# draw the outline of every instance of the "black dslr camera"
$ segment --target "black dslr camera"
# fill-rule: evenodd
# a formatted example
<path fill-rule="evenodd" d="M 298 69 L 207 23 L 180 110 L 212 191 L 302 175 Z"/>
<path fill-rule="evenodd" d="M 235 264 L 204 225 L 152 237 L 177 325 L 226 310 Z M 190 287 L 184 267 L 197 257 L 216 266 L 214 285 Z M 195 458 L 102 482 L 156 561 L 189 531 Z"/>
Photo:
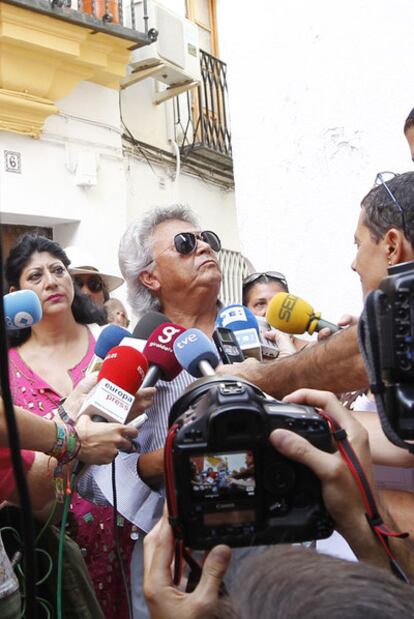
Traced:
<path fill-rule="evenodd" d="M 360 344 L 370 377 L 371 388 L 376 397 L 378 411 L 385 433 L 391 441 L 403 447 L 414 450 L 414 445 L 406 444 L 402 439 L 414 439 L 414 262 L 407 262 L 388 268 L 389 276 L 383 279 L 379 288 L 368 295 L 359 326 Z"/>
<path fill-rule="evenodd" d="M 167 499 L 169 504 L 170 520 L 177 536 L 183 540 L 185 546 L 196 549 L 208 549 L 219 543 L 225 543 L 233 547 L 280 543 L 289 543 L 326 538 L 333 532 L 333 523 L 324 506 L 320 482 L 310 469 L 280 455 L 269 443 L 269 435 L 275 428 L 286 428 L 303 436 L 320 449 L 333 452 L 330 433 L 326 421 L 311 407 L 283 403 L 266 397 L 261 390 L 245 381 L 229 377 L 202 378 L 191 385 L 174 405 L 169 418 L 170 431 L 165 450 Z"/>

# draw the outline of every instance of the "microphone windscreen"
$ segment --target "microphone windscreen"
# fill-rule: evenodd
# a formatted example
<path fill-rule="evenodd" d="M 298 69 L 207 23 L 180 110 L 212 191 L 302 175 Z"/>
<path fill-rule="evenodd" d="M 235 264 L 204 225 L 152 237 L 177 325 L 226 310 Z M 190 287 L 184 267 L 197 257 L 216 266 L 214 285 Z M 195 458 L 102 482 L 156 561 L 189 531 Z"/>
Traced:
<path fill-rule="evenodd" d="M 6 328 L 16 330 L 30 327 L 40 321 L 42 317 L 42 308 L 39 298 L 33 290 L 20 290 L 5 295 L 3 299 Z"/>
<path fill-rule="evenodd" d="M 174 354 L 173 345 L 175 340 L 185 329 L 178 325 L 169 322 L 165 322 L 154 330 L 148 338 L 143 352 L 150 364 L 155 366 L 160 369 L 162 380 L 169 381 L 173 380 L 181 371 L 181 367 Z"/>
<path fill-rule="evenodd" d="M 170 319 L 162 313 L 154 311 L 150 311 L 141 318 L 135 327 L 133 333 L 133 337 L 139 339 L 147 340 L 157 327 L 165 323 L 169 323 Z"/>
<path fill-rule="evenodd" d="M 209 363 L 214 369 L 219 364 L 220 360 L 216 350 L 213 344 L 205 334 L 200 330 L 196 328 L 192 328 L 183 332 L 174 342 L 174 351 L 177 359 L 183 368 L 189 372 L 193 376 L 197 378 L 204 376 L 199 366 L 200 362 L 205 361 Z"/>
<path fill-rule="evenodd" d="M 109 350 L 115 346 L 118 346 L 124 337 L 131 337 L 131 333 L 126 329 L 118 325 L 113 324 L 109 324 L 101 331 L 95 345 L 95 355 L 101 359 L 105 358 Z"/>
<path fill-rule="evenodd" d="M 134 348 L 126 346 L 116 346 L 110 350 L 104 360 L 98 376 L 98 382 L 102 379 L 106 379 L 132 395 L 139 389 L 148 370 L 148 364 L 144 355 Z"/>
<path fill-rule="evenodd" d="M 270 301 L 267 309 L 266 318 L 270 325 L 286 333 L 295 334 L 300 334 L 305 332 L 308 328 L 310 322 L 315 316 L 314 310 L 310 304 L 304 300 L 294 295 L 284 292 L 279 292 Z"/>
<path fill-rule="evenodd" d="M 228 328 L 234 331 L 250 329 L 254 328 L 259 335 L 259 328 L 255 315 L 246 307 L 239 304 L 233 304 L 221 309 L 217 316 L 216 322 L 216 326 Z"/>

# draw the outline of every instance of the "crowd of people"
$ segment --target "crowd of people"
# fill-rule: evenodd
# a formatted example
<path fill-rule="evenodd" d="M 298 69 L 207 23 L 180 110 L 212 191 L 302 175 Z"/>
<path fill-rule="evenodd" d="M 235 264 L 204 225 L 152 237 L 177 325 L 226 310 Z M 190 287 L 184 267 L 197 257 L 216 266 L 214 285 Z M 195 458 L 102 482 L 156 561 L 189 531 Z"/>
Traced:
<path fill-rule="evenodd" d="M 80 476 L 72 500 L 69 533 L 74 554 L 77 607 L 71 607 L 71 616 L 127 618 L 132 612 L 135 619 L 239 617 L 337 617 L 345 618 L 414 616 L 414 592 L 411 585 L 398 580 L 390 566 L 388 549 L 409 581 L 414 577 L 414 550 L 410 537 L 390 536 L 384 546 L 376 535 L 358 486 L 339 451 L 330 454 L 315 447 L 303 437 L 285 429 L 274 430 L 268 439 L 280 454 L 310 468 L 320 480 L 324 501 L 339 533 L 345 538 L 358 561 L 349 563 L 302 548 L 232 549 L 220 544 L 209 553 L 203 565 L 200 582 L 190 594 L 174 586 L 171 575 L 175 544 L 164 503 L 164 451 L 170 408 L 195 378 L 184 369 L 171 381 L 157 380 L 156 387 L 138 390 L 133 414 L 145 411 L 147 419 L 138 432 L 133 426 L 95 423 L 79 412 L 86 393 L 95 385 L 96 377 L 83 379 L 102 325 L 110 321 L 127 327 L 130 322 L 123 304 L 108 295 L 124 280 L 98 270 L 94 259 L 40 236 L 26 235 L 12 248 L 4 266 L 9 291 L 34 290 L 42 305 L 42 320 L 31 327 L 10 333 L 8 357 L 10 385 L 21 442 L 22 456 L 36 519 L 47 520 L 57 491 L 48 472 L 53 468 L 72 470 L 78 460 L 89 465 Z M 268 336 L 285 351 L 276 360 L 260 362 L 254 359 L 217 368 L 217 372 L 244 378 L 275 398 L 324 410 L 343 428 L 372 486 L 379 508 L 378 521 L 397 531 L 412 532 L 414 455 L 388 441 L 381 427 L 358 342 L 356 318 L 345 317 L 339 333 L 322 333 L 318 342 L 289 337 L 270 329 Z M 129 225 L 119 244 L 119 265 L 128 290 L 128 302 L 136 317 L 157 310 L 185 329 L 196 328 L 212 338 L 218 309 L 221 277 L 218 255 L 221 245 L 218 234 L 203 230 L 192 211 L 183 205 L 153 209 Z M 379 174 L 376 185 L 363 198 L 355 232 L 356 256 L 351 266 L 360 279 L 364 298 L 378 288 L 389 267 L 414 260 L 414 171 L 389 177 Z M 204 493 L 221 484 L 240 486 L 243 474 L 253 486 L 254 468 L 247 455 L 243 467 L 227 461 L 193 463 L 192 484 Z M 285 276 L 276 270 L 250 274 L 243 280 L 243 304 L 262 318 L 273 295 L 290 290 Z M 12 472 L 3 404 L 0 399 L 0 500 L 4 502 L 0 516 L 19 501 Z M 19 617 L 21 603 L 17 582 L 0 539 L 0 617 Z M 343 406 L 334 394 L 358 391 L 351 410 Z M 116 532 L 114 526 L 112 460 L 116 459 L 117 504 Z M 412 152 L 414 112 L 408 116 L 404 130 Z M 228 593 L 223 596 L 223 579 Z"/>

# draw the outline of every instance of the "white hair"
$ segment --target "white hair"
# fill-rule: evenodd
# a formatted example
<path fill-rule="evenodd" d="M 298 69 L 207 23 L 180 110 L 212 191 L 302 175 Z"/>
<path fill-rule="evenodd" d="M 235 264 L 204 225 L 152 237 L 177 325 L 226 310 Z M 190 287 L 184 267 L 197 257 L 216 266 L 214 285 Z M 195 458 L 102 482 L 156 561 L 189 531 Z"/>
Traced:
<path fill-rule="evenodd" d="M 152 247 L 154 228 L 165 221 L 174 220 L 179 220 L 192 225 L 198 230 L 199 224 L 195 216 L 189 207 L 181 204 L 175 204 L 168 207 L 156 207 L 144 214 L 142 218 L 131 223 L 121 238 L 119 249 L 119 264 L 121 272 L 127 284 L 128 294 L 128 301 L 135 313 L 140 316 L 149 311 L 154 310 L 158 311 L 160 307 L 159 299 L 151 294 L 150 290 L 141 283 L 139 276 L 144 269 L 151 270 L 155 267 L 151 263 L 153 259 Z"/>

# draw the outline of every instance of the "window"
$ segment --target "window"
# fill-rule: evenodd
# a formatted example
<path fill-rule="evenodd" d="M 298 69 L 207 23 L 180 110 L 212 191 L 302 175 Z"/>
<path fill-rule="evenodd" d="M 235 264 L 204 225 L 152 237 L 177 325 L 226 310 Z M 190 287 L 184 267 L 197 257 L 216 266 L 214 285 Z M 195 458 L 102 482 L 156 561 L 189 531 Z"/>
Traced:
<path fill-rule="evenodd" d="M 197 24 L 199 35 L 199 47 L 210 54 L 217 57 L 219 52 L 218 47 L 215 0 L 187 0 L 187 18 Z"/>

